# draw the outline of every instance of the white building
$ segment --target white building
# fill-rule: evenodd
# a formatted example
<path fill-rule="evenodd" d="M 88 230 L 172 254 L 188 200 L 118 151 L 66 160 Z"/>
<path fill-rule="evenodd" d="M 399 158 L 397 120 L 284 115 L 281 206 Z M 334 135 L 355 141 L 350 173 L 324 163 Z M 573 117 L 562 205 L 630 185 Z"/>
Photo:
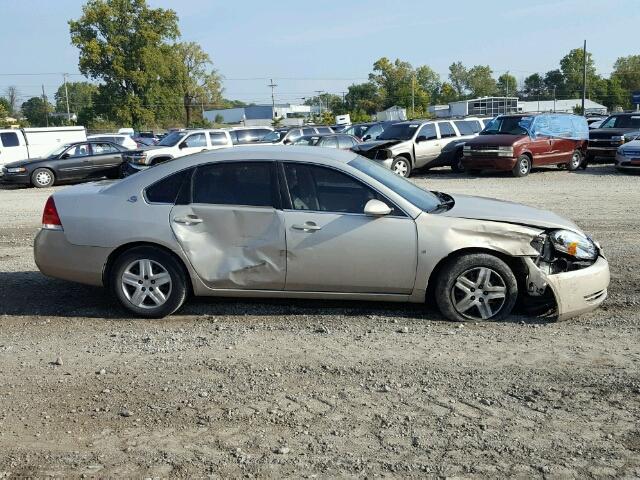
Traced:
<path fill-rule="evenodd" d="M 300 125 L 312 116 L 312 107 L 307 105 L 285 104 L 276 104 L 274 108 L 270 105 L 253 105 L 242 107 L 223 109 L 208 110 L 204 112 L 204 117 L 211 122 L 215 122 L 217 117 L 223 119 L 221 123 L 230 124 L 238 124 L 250 126 L 270 126 L 273 120 L 272 115 L 276 117 L 281 118 L 284 125 Z"/>
<path fill-rule="evenodd" d="M 518 112 L 526 113 L 541 112 L 575 113 L 574 112 L 576 108 L 581 108 L 582 103 L 582 99 L 569 99 L 567 100 L 552 100 L 530 101 L 522 101 L 518 102 Z M 607 107 L 596 102 L 587 99 L 585 102 L 585 113 L 606 114 L 607 112 Z"/>

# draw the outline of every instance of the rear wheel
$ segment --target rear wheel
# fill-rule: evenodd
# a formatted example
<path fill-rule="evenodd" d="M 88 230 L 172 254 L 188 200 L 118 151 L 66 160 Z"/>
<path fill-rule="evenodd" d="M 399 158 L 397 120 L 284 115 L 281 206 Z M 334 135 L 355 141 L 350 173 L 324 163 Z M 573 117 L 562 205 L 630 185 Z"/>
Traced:
<path fill-rule="evenodd" d="M 411 164 L 410 160 L 405 157 L 399 156 L 393 160 L 391 167 L 392 171 L 400 176 L 405 177 L 409 177 L 411 173 Z"/>
<path fill-rule="evenodd" d="M 442 314 L 449 319 L 455 321 L 472 321 L 501 320 L 510 314 L 517 300 L 518 291 L 516 278 L 507 264 L 495 256 L 488 254 L 472 254 L 459 257 L 451 262 L 444 269 L 440 275 L 435 292 L 435 299 Z"/>
<path fill-rule="evenodd" d="M 123 307 L 141 317 L 154 318 L 162 318 L 175 312 L 185 301 L 187 293 L 187 281 L 183 268 L 171 255 L 159 249 L 151 247 L 137 247 L 129 250 L 118 257 L 111 269 L 110 284 L 113 292 Z"/>
<path fill-rule="evenodd" d="M 49 187 L 53 185 L 55 181 L 55 176 L 52 171 L 46 168 L 38 168 L 32 173 L 31 177 L 31 181 L 34 187 L 39 188 L 44 188 Z"/>
<path fill-rule="evenodd" d="M 577 150 L 573 152 L 573 153 L 570 161 L 566 164 L 566 168 L 570 171 L 574 171 L 578 169 L 581 165 L 582 163 L 582 155 L 580 151 Z"/>
<path fill-rule="evenodd" d="M 530 158 L 526 155 L 522 155 L 518 157 L 515 165 L 512 170 L 513 175 L 516 177 L 523 177 L 529 174 L 531 167 L 531 162 Z"/>

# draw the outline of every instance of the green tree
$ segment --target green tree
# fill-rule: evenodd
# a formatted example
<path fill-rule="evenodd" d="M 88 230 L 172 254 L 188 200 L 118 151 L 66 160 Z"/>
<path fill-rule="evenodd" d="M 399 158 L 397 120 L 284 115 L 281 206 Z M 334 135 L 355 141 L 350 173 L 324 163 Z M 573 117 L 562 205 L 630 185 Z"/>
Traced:
<path fill-rule="evenodd" d="M 22 103 L 21 108 L 23 114 L 30 124 L 35 127 L 45 126 L 48 122 L 47 117 L 53 110 L 53 106 L 48 101 L 46 102 L 40 97 L 33 97 Z"/>
<path fill-rule="evenodd" d="M 55 107 L 55 111 L 59 113 L 67 113 L 66 92 L 68 91 L 69 101 L 69 112 L 78 114 L 78 122 L 82 125 L 87 125 L 95 114 L 93 107 L 93 100 L 94 96 L 98 91 L 98 87 L 94 84 L 84 81 L 79 82 L 68 82 L 66 91 L 64 84 L 59 86 L 54 96 L 56 102 Z"/>
<path fill-rule="evenodd" d="M 175 88 L 175 79 L 171 74 L 176 70 L 171 68 L 175 58 L 174 51 L 168 42 L 175 40 L 180 35 L 175 11 L 149 7 L 145 0 L 88 0 L 79 19 L 69 21 L 72 44 L 79 48 L 79 68 L 82 73 L 100 82 L 95 100 L 97 111 L 120 123 L 138 128 L 155 122 L 159 112 L 153 107 L 158 106 L 159 91 L 165 94 Z M 166 103 L 167 97 L 162 94 L 162 101 Z M 175 95 L 170 95 L 171 99 L 175 102 Z"/>
<path fill-rule="evenodd" d="M 618 58 L 614 64 L 614 69 L 610 78 L 609 90 L 610 89 L 609 95 L 613 95 L 615 99 L 615 106 L 619 106 L 626 108 L 630 108 L 630 98 L 631 92 L 640 90 L 640 55 L 632 55 Z M 623 100 L 621 97 L 625 97 Z"/>
<path fill-rule="evenodd" d="M 456 93 L 458 98 L 461 98 L 465 93 L 466 88 L 468 84 L 468 71 L 461 62 L 456 62 L 449 66 L 449 79 L 452 86 Z"/>
<path fill-rule="evenodd" d="M 8 102 L 8 110 L 10 115 L 16 115 L 18 112 L 18 100 L 20 96 L 19 89 L 15 86 L 8 86 L 5 90 L 5 97 Z"/>
<path fill-rule="evenodd" d="M 212 62 L 210 57 L 196 42 L 184 42 L 176 44 L 176 53 L 178 57 L 178 73 L 177 78 L 184 105 L 186 125 L 191 127 L 193 110 L 196 106 L 200 111 L 204 105 L 220 105 L 222 101 L 222 92 L 221 79 L 216 70 L 212 68 Z"/>
<path fill-rule="evenodd" d="M 343 110 L 346 111 L 345 107 L 343 106 L 342 97 L 338 95 L 334 94 L 326 93 L 321 93 L 320 95 L 305 99 L 304 105 L 315 106 L 321 106 L 322 110 L 327 110 L 335 114 L 342 114 Z"/>
<path fill-rule="evenodd" d="M 498 79 L 497 84 L 497 92 L 499 95 L 513 97 L 517 96 L 517 81 L 516 77 L 507 73 L 503 73 Z"/>
<path fill-rule="evenodd" d="M 369 118 L 373 114 L 382 109 L 382 106 L 376 85 L 370 82 L 365 82 L 367 83 L 353 84 L 348 87 L 348 91 L 345 97 L 345 102 L 348 110 L 353 113 L 357 112 L 364 113 Z"/>
<path fill-rule="evenodd" d="M 466 86 L 472 96 L 475 97 L 490 96 L 496 94 L 497 85 L 495 80 L 492 75 L 493 72 L 489 66 L 476 65 L 468 70 L 468 76 Z"/>
<path fill-rule="evenodd" d="M 0 97 L 0 126 L 4 127 L 6 124 L 6 117 L 10 116 L 9 107 L 10 107 L 9 103 L 6 98 L 2 97 Z"/>
<path fill-rule="evenodd" d="M 583 81 L 583 64 L 584 54 L 583 49 L 579 48 L 570 51 L 560 62 L 560 70 L 564 78 L 566 90 L 566 95 L 573 98 L 578 98 L 582 97 Z M 587 52 L 586 62 L 587 70 L 587 96 L 591 98 L 600 79 L 596 72 L 595 64 L 591 53 Z"/>
<path fill-rule="evenodd" d="M 545 94 L 546 90 L 546 85 L 542 77 L 539 73 L 535 73 L 530 75 L 524 79 L 523 88 L 521 93 L 523 97 L 528 100 L 533 100 L 541 97 Z"/>
<path fill-rule="evenodd" d="M 560 70 L 556 69 L 546 72 L 544 79 L 544 84 L 546 91 L 546 97 L 550 98 L 554 98 L 554 93 L 556 98 L 567 98 L 567 89 L 565 79 L 563 74 Z"/>
<path fill-rule="evenodd" d="M 438 103 L 445 104 L 459 100 L 459 96 L 456 90 L 452 84 L 447 82 L 443 82 L 441 86 L 437 100 Z"/>
<path fill-rule="evenodd" d="M 606 96 L 605 94 L 603 103 L 611 112 L 619 108 L 625 109 L 630 107 L 630 93 L 629 89 L 623 87 L 623 84 L 620 77 L 616 75 L 612 75 L 610 79 L 606 80 Z"/>
<path fill-rule="evenodd" d="M 414 103 L 416 109 L 426 110 L 430 102 L 430 94 L 418 80 L 418 72 L 414 69 L 410 63 L 397 59 L 393 62 L 384 57 L 374 63 L 373 67 L 373 71 L 369 76 L 370 82 L 376 86 L 378 91 L 378 95 L 381 99 L 383 108 L 387 108 L 396 105 L 402 106 L 409 109 Z M 423 79 L 427 87 L 431 81 L 429 70 L 423 69 L 422 71 Z"/>

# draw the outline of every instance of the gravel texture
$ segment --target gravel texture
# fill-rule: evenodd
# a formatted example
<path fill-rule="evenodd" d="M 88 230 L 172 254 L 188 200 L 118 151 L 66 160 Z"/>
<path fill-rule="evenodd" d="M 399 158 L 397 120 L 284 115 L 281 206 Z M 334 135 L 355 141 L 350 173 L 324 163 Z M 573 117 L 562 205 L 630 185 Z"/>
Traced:
<path fill-rule="evenodd" d="M 639 177 L 620 175 L 609 166 L 594 166 L 576 173 L 546 169 L 519 180 L 506 175 L 456 176 L 443 169 L 415 176 L 415 183 L 432 189 L 508 199 L 550 209 L 569 217 L 600 241 L 611 263 L 612 277 L 609 299 L 600 310 L 560 324 L 517 315 L 502 323 L 447 323 L 434 309 L 413 305 L 289 301 L 193 300 L 175 316 L 164 320 L 131 320 L 103 290 L 46 278 L 37 271 L 32 258 L 32 243 L 49 190 L 0 188 L 0 477 L 134 477 L 138 478 L 257 477 L 335 478 L 340 477 L 587 478 L 640 477 L 640 242 Z"/>

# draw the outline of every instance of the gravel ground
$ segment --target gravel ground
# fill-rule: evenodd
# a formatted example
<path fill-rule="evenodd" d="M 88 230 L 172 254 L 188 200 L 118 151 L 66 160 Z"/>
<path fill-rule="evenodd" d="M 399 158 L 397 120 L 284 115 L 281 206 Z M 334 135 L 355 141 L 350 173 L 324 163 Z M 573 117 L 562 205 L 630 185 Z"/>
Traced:
<path fill-rule="evenodd" d="M 601 242 L 611 263 L 612 281 L 609 300 L 599 310 L 561 324 L 517 316 L 503 323 L 455 324 L 443 320 L 435 310 L 413 305 L 288 301 L 196 300 L 168 320 L 129 320 L 103 290 L 45 278 L 37 271 L 32 258 L 32 245 L 45 199 L 53 190 L 0 188 L 0 477 L 274 477 L 333 478 L 337 477 L 594 478 L 640 477 L 640 310 L 640 210 L 636 207 L 639 177 L 618 174 L 609 166 L 594 166 L 583 172 L 571 173 L 548 168 L 521 180 L 503 176 L 464 177 L 441 170 L 415 176 L 416 183 L 429 188 L 512 200 L 550 209 L 569 217 Z"/>

